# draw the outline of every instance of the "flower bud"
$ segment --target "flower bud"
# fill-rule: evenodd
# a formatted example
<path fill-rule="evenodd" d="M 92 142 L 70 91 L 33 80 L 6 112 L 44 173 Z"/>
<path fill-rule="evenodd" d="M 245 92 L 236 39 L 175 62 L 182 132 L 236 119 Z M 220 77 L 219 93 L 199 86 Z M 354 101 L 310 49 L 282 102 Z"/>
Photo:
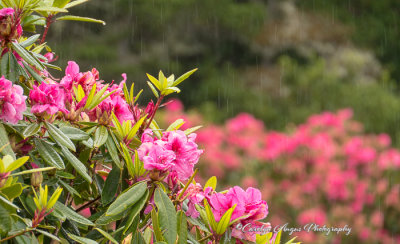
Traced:
<path fill-rule="evenodd" d="M 32 174 L 31 181 L 31 185 L 35 187 L 39 187 L 43 181 L 43 176 L 41 172 L 35 172 L 33 173 Z"/>

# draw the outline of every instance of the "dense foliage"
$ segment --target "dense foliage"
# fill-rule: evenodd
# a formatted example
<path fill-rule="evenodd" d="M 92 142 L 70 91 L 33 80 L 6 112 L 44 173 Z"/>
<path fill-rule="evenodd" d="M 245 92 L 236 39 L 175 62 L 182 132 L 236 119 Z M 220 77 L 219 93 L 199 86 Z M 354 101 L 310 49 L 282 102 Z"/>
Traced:
<path fill-rule="evenodd" d="M 136 92 L 134 84 L 128 90 L 126 74 L 122 74 L 123 80 L 119 83 L 106 84 L 96 68 L 84 72 L 75 61 L 69 61 L 61 78 L 54 78 L 50 69 L 62 70 L 50 63 L 57 57 L 45 41 L 50 27 L 55 21 L 70 20 L 104 23 L 100 20 L 64 14 L 68 9 L 87 1 L 56 0 L 52 1 L 26 0 L 1 0 L 0 11 L 1 74 L 0 83 L 0 214 L 0 242 L 15 243 L 169 243 L 237 243 L 280 244 L 281 232 L 272 230 L 271 224 L 260 222 L 268 216 L 268 205 L 262 198 L 260 190 L 252 187 L 246 189 L 236 186 L 217 192 L 217 177 L 211 177 L 203 187 L 195 181 L 197 170 L 193 169 L 204 151 L 197 146 L 195 132 L 201 126 L 180 130 L 185 121 L 177 120 L 168 125 L 167 129 L 161 129 L 154 118 L 165 97 L 180 92 L 178 86 L 198 69 L 192 70 L 175 79 L 174 75 L 166 76 L 160 71 L 157 78 L 147 73 L 149 87 L 157 102 L 150 101 L 143 107 L 137 103 L 142 91 Z M 44 33 L 25 37 L 26 31 L 34 31 L 37 26 L 44 26 Z"/>

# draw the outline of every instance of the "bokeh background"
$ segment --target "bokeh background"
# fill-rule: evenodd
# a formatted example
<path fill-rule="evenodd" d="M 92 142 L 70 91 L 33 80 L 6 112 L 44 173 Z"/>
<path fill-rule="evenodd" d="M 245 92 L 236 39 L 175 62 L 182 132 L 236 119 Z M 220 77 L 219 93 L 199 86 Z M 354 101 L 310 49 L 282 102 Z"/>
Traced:
<path fill-rule="evenodd" d="M 352 230 L 351 234 L 295 233 L 303 243 L 400 243 L 400 174 L 400 154 L 398 150 L 400 143 L 400 89 L 400 1 L 395 0 L 179 0 L 93 0 L 72 10 L 72 14 L 103 19 L 108 24 L 104 26 L 88 23 L 56 23 L 49 30 L 48 41 L 60 59 L 55 63 L 64 68 L 69 60 L 76 60 L 84 71 L 96 67 L 100 72 L 100 77 L 108 82 L 122 80 L 121 73 L 127 73 L 128 81 L 145 90 L 144 95 L 150 98 L 151 94 L 146 87 L 146 73 L 157 74 L 160 69 L 166 73 L 179 75 L 194 68 L 200 69 L 184 84 L 178 101 L 171 103 L 159 120 L 164 124 L 179 118 L 187 118 L 187 126 L 199 123 L 206 125 L 199 133 L 199 141 L 206 152 L 201 163 L 203 179 L 215 174 L 219 177 L 221 190 L 225 184 L 239 184 L 261 188 L 270 208 L 269 220 L 274 225 L 288 222 L 289 226 L 296 227 L 311 222 L 329 226 L 341 227 L 347 224 Z"/>

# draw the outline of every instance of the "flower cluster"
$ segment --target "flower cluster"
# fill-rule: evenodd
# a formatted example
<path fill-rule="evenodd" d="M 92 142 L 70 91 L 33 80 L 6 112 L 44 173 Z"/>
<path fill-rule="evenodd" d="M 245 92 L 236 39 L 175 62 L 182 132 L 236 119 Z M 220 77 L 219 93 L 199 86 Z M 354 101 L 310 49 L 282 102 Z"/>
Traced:
<path fill-rule="evenodd" d="M 400 182 L 396 180 L 389 181 L 385 176 L 390 175 L 400 168 L 400 151 L 392 147 L 390 138 L 387 134 L 371 135 L 364 134 L 361 124 L 351 119 L 353 113 L 349 108 L 334 113 L 328 112 L 311 116 L 303 125 L 287 127 L 289 132 L 267 131 L 262 122 L 247 114 L 241 114 L 226 122 L 224 126 L 210 125 L 199 131 L 197 140 L 199 144 L 207 152 L 202 158 L 204 175 L 215 175 L 221 179 L 241 179 L 244 186 L 261 186 L 262 193 L 275 213 L 271 220 L 273 224 L 288 223 L 299 226 L 311 222 L 322 225 L 342 227 L 347 224 L 352 227 L 352 235 L 360 242 L 368 240 L 390 243 L 395 239 L 400 241 L 400 233 L 388 227 L 395 225 L 394 219 L 400 216 Z M 299 239 L 308 243 L 323 242 L 326 238 L 325 234 L 300 232 Z M 176 106 L 167 113 L 175 115 L 170 120 L 178 118 L 190 118 L 198 124 L 199 116 L 184 114 L 181 107 Z M 335 242 L 340 243 L 343 237 L 334 235 Z M 392 218 L 384 218 L 389 214 Z M 287 209 L 293 209 L 290 213 Z"/>
<path fill-rule="evenodd" d="M 15 124 L 23 118 L 23 113 L 26 109 L 26 104 L 25 102 L 27 97 L 23 95 L 23 88 L 17 85 L 13 85 L 12 82 L 6 79 L 5 79 L 3 75 L 0 79 L 0 120 L 11 123 Z"/>
<path fill-rule="evenodd" d="M 21 26 L 19 18 L 18 18 L 14 15 L 16 11 L 12 8 L 3 8 L 1 9 L 0 10 L 0 42 L 9 41 L 14 39 L 18 39 L 22 34 L 22 26 Z"/>
<path fill-rule="evenodd" d="M 69 112 L 65 108 L 65 91 L 61 88 L 59 84 L 53 83 L 49 83 L 49 84 L 45 81 L 38 86 L 34 86 L 29 95 L 31 102 L 32 107 L 30 111 L 34 114 L 41 115 L 47 114 L 45 115 L 51 115 L 55 114 L 60 111 L 67 114 Z"/>
<path fill-rule="evenodd" d="M 143 161 L 145 170 L 160 172 L 162 174 L 168 171 L 175 172 L 178 179 L 182 181 L 188 179 L 193 173 L 194 166 L 199 160 L 200 155 L 204 152 L 198 148 L 198 146 L 195 142 L 196 136 L 195 132 L 187 136 L 184 132 L 179 130 L 175 131 L 169 131 L 164 133 L 161 139 L 152 138 L 152 130 L 146 130 L 142 137 L 142 145 L 138 148 L 139 159 Z"/>

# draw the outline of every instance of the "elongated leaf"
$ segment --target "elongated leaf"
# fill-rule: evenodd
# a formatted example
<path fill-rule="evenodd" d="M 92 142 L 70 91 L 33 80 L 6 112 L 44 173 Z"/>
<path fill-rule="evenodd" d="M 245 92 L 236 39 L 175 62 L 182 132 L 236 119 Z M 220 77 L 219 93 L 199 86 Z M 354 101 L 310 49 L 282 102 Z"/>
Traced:
<path fill-rule="evenodd" d="M 13 159 L 14 160 L 16 159 L 15 155 L 10 145 L 9 139 L 6 131 L 2 123 L 0 123 L 0 148 L 2 149 L 0 152 L 1 154 L 6 155 L 10 155 Z"/>
<path fill-rule="evenodd" d="M 146 116 L 142 117 L 139 121 L 137 121 L 130 131 L 127 137 L 128 139 L 129 140 L 130 140 L 135 136 L 138 131 L 140 127 L 143 123 L 147 117 L 148 116 Z"/>
<path fill-rule="evenodd" d="M 80 196 L 79 192 L 69 185 L 61 180 L 57 181 L 70 193 L 77 196 L 81 198 L 81 194 Z"/>
<path fill-rule="evenodd" d="M 74 221 L 81 224 L 86 225 L 92 226 L 94 225 L 91 221 L 77 213 L 75 211 L 59 202 L 56 202 L 55 207 L 55 209 L 62 213 L 64 216 L 70 220 Z"/>
<path fill-rule="evenodd" d="M 50 12 L 55 13 L 64 12 L 68 12 L 68 10 L 64 8 L 61 8 L 49 6 L 40 6 L 42 7 L 37 7 L 33 9 L 33 11 L 42 12 Z"/>
<path fill-rule="evenodd" d="M 178 119 L 170 125 L 167 129 L 166 131 L 171 131 L 179 129 L 185 122 L 183 119 Z"/>
<path fill-rule="evenodd" d="M 95 147 L 99 147 L 103 145 L 106 141 L 108 137 L 108 132 L 106 127 L 104 126 L 99 126 L 96 130 L 94 140 L 94 145 Z"/>
<path fill-rule="evenodd" d="M 61 240 L 56 236 L 46 231 L 36 228 L 35 231 L 36 231 L 42 234 L 55 240 L 61 242 Z"/>
<path fill-rule="evenodd" d="M 118 150 L 112 138 L 112 136 L 108 136 L 106 143 L 107 148 L 108 152 L 110 155 L 112 159 L 116 166 L 120 168 L 121 169 L 123 168 L 123 164 L 122 164 L 120 159 L 119 157 Z M 111 133 L 113 132 L 108 132 Z"/>
<path fill-rule="evenodd" d="M 182 75 L 177 79 L 176 79 L 172 85 L 173 87 L 174 85 L 174 87 L 178 85 L 185 80 L 195 72 L 199 69 L 196 69 L 198 68 L 194 69 L 190 71 L 189 71 Z"/>
<path fill-rule="evenodd" d="M 177 213 L 177 222 L 178 238 L 178 244 L 186 244 L 187 242 L 187 236 L 188 232 L 187 227 L 187 221 L 185 213 L 181 210 Z"/>
<path fill-rule="evenodd" d="M 116 215 L 110 216 L 104 214 L 97 219 L 95 223 L 97 224 L 95 225 L 107 225 L 113 222 L 121 219 L 125 216 L 126 212 L 127 211 L 124 211 Z"/>
<path fill-rule="evenodd" d="M 1 75 L 4 75 L 5 77 L 5 78 L 9 79 L 9 71 L 10 73 L 9 60 L 10 56 L 8 52 L 4 54 L 1 58 Z"/>
<path fill-rule="evenodd" d="M 112 201 L 115 196 L 116 195 L 120 179 L 120 169 L 117 167 L 113 167 L 111 171 L 106 179 L 101 195 L 101 200 L 103 205 L 106 205 Z"/>
<path fill-rule="evenodd" d="M 86 238 L 71 234 L 72 233 L 68 233 L 68 236 L 73 240 L 79 243 L 84 244 L 98 244 L 97 242 L 91 239 Z"/>
<path fill-rule="evenodd" d="M 89 139 L 90 136 L 85 132 L 77 128 L 68 126 L 64 126 L 59 129 L 70 139 L 73 140 L 82 141 L 80 140 L 85 140 Z"/>
<path fill-rule="evenodd" d="M 222 235 L 226 230 L 229 225 L 231 217 L 233 212 L 236 207 L 236 204 L 227 211 L 225 213 L 221 218 L 217 225 L 216 233 L 220 235 Z"/>
<path fill-rule="evenodd" d="M 40 139 L 35 139 L 34 142 L 38 151 L 40 155 L 46 163 L 57 168 L 58 169 L 65 169 L 65 166 L 60 156 L 54 148 L 44 141 Z"/>
<path fill-rule="evenodd" d="M 49 123 L 45 122 L 45 125 L 48 130 L 50 135 L 52 136 L 56 143 L 57 143 L 61 146 L 64 146 L 68 148 L 73 151 L 77 151 L 76 150 L 74 143 L 59 129 L 53 125 Z"/>
<path fill-rule="evenodd" d="M 157 91 L 152 84 L 148 81 L 147 83 L 151 90 L 155 96 L 155 97 L 159 98 L 159 95 Z"/>
<path fill-rule="evenodd" d="M 151 212 L 151 216 L 152 220 L 153 229 L 155 237 L 156 240 L 159 241 L 159 242 L 164 240 L 163 235 L 162 237 L 162 232 L 160 228 L 158 215 L 154 208 L 153 208 Z"/>
<path fill-rule="evenodd" d="M 152 84 L 159 90 L 161 90 L 162 84 L 159 82 L 162 82 L 156 79 L 156 78 L 151 75 L 147 73 L 146 74 Z"/>
<path fill-rule="evenodd" d="M 204 187 L 204 191 L 207 187 L 211 187 L 214 191 L 216 189 L 217 183 L 217 178 L 215 176 L 211 176 L 213 177 L 209 178 L 209 181 L 208 179 Z"/>
<path fill-rule="evenodd" d="M 75 0 L 77 1 L 73 1 L 65 5 L 64 8 L 69 8 L 79 5 L 88 1 L 90 0 Z"/>
<path fill-rule="evenodd" d="M 17 206 L 7 199 L 0 194 L 0 201 L 13 208 L 17 210 L 19 210 L 19 207 Z"/>
<path fill-rule="evenodd" d="M 35 34 L 37 35 L 33 35 L 26 40 L 20 43 L 21 46 L 26 48 L 27 47 L 31 45 L 37 41 L 35 40 L 38 40 L 40 36 L 40 34 Z"/>
<path fill-rule="evenodd" d="M 60 17 L 56 19 L 59 20 L 64 20 L 79 21 L 88 22 L 99 23 L 105 25 L 106 23 L 104 21 L 92 18 L 84 17 L 69 15 L 65 15 Z"/>
<path fill-rule="evenodd" d="M 163 235 L 168 244 L 174 244 L 176 240 L 177 236 L 177 220 L 175 208 L 173 204 L 169 198 L 165 193 L 165 192 L 158 188 L 157 188 L 154 193 L 154 200 L 158 210 L 160 222 L 160 226 L 162 230 L 164 233 Z"/>
<path fill-rule="evenodd" d="M 193 127 L 188 129 L 184 131 L 185 135 L 188 135 L 192 133 L 201 128 L 203 127 L 201 126 L 195 126 L 197 127 Z"/>
<path fill-rule="evenodd" d="M 129 211 L 130 214 L 129 215 L 128 220 L 126 224 L 124 229 L 123 234 L 130 228 L 133 223 L 135 219 L 139 214 L 140 212 L 144 207 L 146 203 L 149 193 L 150 192 L 146 191 L 145 195 L 137 201 Z"/>
<path fill-rule="evenodd" d="M 41 127 L 40 123 L 33 123 L 31 124 L 25 128 L 25 129 L 22 134 L 23 134 L 24 138 L 26 138 L 36 134 L 38 131 L 39 133 L 39 131 Z"/>
<path fill-rule="evenodd" d="M 34 66 L 38 69 L 41 70 L 43 70 L 44 67 L 43 66 L 40 62 L 37 62 L 35 58 L 23 47 L 18 44 L 19 43 L 12 42 L 12 46 L 13 48 L 25 61 Z"/>
<path fill-rule="evenodd" d="M 77 158 L 67 149 L 63 147 L 62 148 L 62 152 L 66 159 L 70 162 L 73 167 L 84 179 L 90 183 L 93 181 L 87 172 L 87 170 L 84 164 Z"/>
<path fill-rule="evenodd" d="M 5 170 L 6 172 L 10 172 L 15 170 L 19 168 L 26 163 L 26 162 L 29 158 L 29 156 L 23 156 L 25 157 L 21 157 L 12 162 Z"/>
<path fill-rule="evenodd" d="M 57 169 L 54 167 L 46 167 L 42 168 L 36 168 L 28 170 L 24 170 L 24 171 L 12 174 L 10 175 L 13 176 L 17 176 L 25 174 L 29 174 L 37 172 L 49 171 L 50 170 Z"/>
<path fill-rule="evenodd" d="M 10 213 L 8 212 L 6 208 L 4 208 L 0 203 L 0 230 L 2 230 L 2 232 L 7 232 L 11 230 L 12 225 L 12 221 Z"/>
<path fill-rule="evenodd" d="M 24 61 L 23 62 L 24 67 L 28 72 L 36 81 L 41 82 L 43 81 L 43 78 L 35 71 Z"/>
<path fill-rule="evenodd" d="M 108 233 L 101 229 L 97 228 L 94 229 L 101 233 L 104 237 L 110 241 L 115 244 L 118 244 L 118 242 Z"/>
<path fill-rule="evenodd" d="M 144 196 L 147 190 L 147 184 L 146 182 L 142 182 L 133 186 L 128 190 L 123 193 L 111 204 L 106 213 L 106 215 L 116 215 L 124 211 L 128 208 L 134 204 Z"/>

